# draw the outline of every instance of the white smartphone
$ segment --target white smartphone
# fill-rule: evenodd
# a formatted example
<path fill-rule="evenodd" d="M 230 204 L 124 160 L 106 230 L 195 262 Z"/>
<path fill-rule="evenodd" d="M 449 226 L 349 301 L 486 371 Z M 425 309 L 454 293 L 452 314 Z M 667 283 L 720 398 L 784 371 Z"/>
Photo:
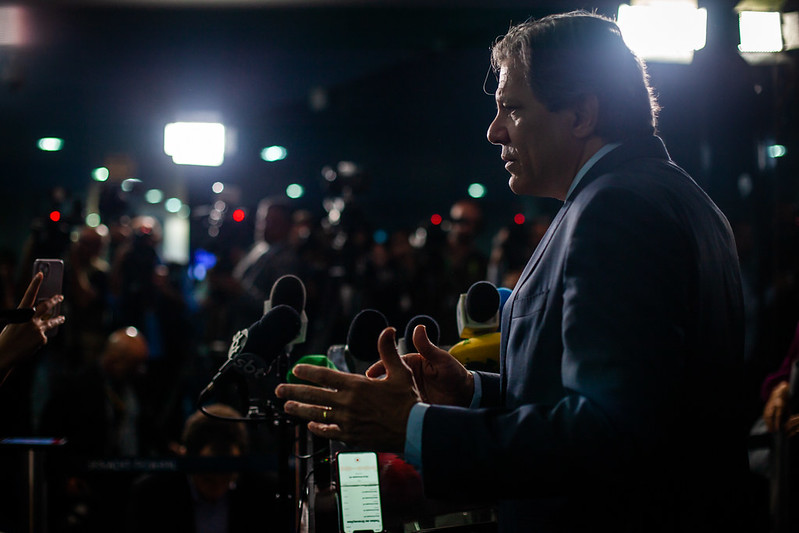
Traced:
<path fill-rule="evenodd" d="M 34 261 L 33 270 L 33 276 L 42 271 L 44 277 L 36 298 L 35 305 L 50 298 L 55 295 L 62 294 L 64 267 L 64 262 L 60 259 L 45 259 L 39 258 Z M 59 302 L 50 312 L 50 316 L 59 316 L 61 306 Z M 47 331 L 48 336 L 56 335 L 58 326 Z"/>
<path fill-rule="evenodd" d="M 383 532 L 383 522 L 377 456 L 376 452 L 339 452 L 336 457 L 337 462 L 340 528 L 343 533 L 376 532 Z"/>

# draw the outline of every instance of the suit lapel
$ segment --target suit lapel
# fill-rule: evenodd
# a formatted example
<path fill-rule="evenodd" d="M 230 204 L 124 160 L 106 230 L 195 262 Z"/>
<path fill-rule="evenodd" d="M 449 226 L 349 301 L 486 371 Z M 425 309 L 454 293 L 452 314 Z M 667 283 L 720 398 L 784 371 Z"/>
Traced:
<path fill-rule="evenodd" d="M 507 372 L 505 372 L 507 344 L 514 301 L 520 288 L 525 284 L 539 263 L 564 217 L 572 204 L 573 199 L 591 182 L 600 176 L 630 160 L 641 158 L 654 158 L 670 160 L 669 155 L 661 139 L 655 136 L 632 139 L 625 142 L 608 153 L 593 165 L 572 192 L 558 212 L 525 267 L 509 299 L 506 303 L 501 321 L 501 355 L 500 359 L 501 393 L 504 401 L 507 390 Z"/>

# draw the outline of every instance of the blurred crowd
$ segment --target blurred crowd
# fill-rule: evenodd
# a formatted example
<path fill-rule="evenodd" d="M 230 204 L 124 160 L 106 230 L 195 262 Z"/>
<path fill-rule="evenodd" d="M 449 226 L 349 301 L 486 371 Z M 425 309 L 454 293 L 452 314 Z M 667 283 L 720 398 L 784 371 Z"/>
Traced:
<path fill-rule="evenodd" d="M 295 209 L 281 199 L 263 199 L 258 206 L 250 240 L 216 237 L 206 246 L 214 261 L 200 279 L 190 271 L 192 266 L 163 261 L 163 228 L 158 218 L 142 215 L 122 216 L 105 226 L 91 227 L 66 221 L 37 221 L 22 251 L 4 250 L 0 270 L 0 299 L 3 309 L 17 308 L 35 258 L 52 258 L 64 260 L 62 324 L 34 356 L 17 362 L 0 389 L 0 437 L 41 435 L 66 437 L 71 458 L 170 457 L 180 445 L 184 425 L 196 412 L 198 395 L 226 358 L 234 334 L 259 320 L 274 282 L 286 273 L 298 276 L 305 283 L 308 331 L 305 343 L 295 347 L 292 355 L 325 354 L 330 346 L 344 343 L 351 320 L 363 309 L 378 309 L 400 332 L 414 315 L 427 314 L 439 321 L 441 345 L 457 344 L 456 307 L 459 295 L 476 282 L 485 280 L 511 288 L 549 223 L 546 214 L 528 224 L 507 226 L 494 236 L 491 249 L 482 249 L 477 242 L 484 228 L 481 204 L 472 198 L 456 201 L 441 225 L 402 229 L 377 240 L 364 218 L 354 217 L 344 225 L 332 227 L 308 211 Z M 60 495 L 53 502 L 57 530 L 69 523 L 74 531 L 98 528 L 124 513 L 124 499 L 117 497 L 131 488 L 135 475 L 102 476 L 102 482 L 65 474 L 56 478 Z M 249 427 L 249 451 L 273 455 L 276 444 L 269 427 Z M 12 486 L 1 500 L 11 505 L 20 498 Z M 221 397 L 241 410 L 235 399 Z"/>
<path fill-rule="evenodd" d="M 187 424 L 197 420 L 197 397 L 226 358 L 233 335 L 259 319 L 274 282 L 285 274 L 295 274 L 306 284 L 307 342 L 295 347 L 292 355 L 325 354 L 330 346 L 344 343 L 351 320 L 363 309 L 379 309 L 400 332 L 414 315 L 427 314 L 439 321 L 441 346 L 457 344 L 456 308 L 458 297 L 476 282 L 485 280 L 512 289 L 534 248 L 545 234 L 552 216 L 544 212 L 520 224 L 509 224 L 489 237 L 490 246 L 479 246 L 485 229 L 480 201 L 469 199 L 456 201 L 442 224 L 400 229 L 377 240 L 368 221 L 356 216 L 345 225 L 331 227 L 323 218 L 278 199 L 263 199 L 258 206 L 253 234 L 247 241 L 219 235 L 207 248 L 214 260 L 202 278 L 192 275 L 189 265 L 164 262 L 160 248 L 163 236 L 161 224 L 155 217 L 139 215 L 119 217 L 107 226 L 90 227 L 77 223 L 37 222 L 23 250 L 0 250 L 0 309 L 15 309 L 30 282 L 34 258 L 61 258 L 65 264 L 61 313 L 66 319 L 35 355 L 15 362 L 13 372 L 0 366 L 5 378 L 0 390 L 0 437 L 41 435 L 67 437 L 70 457 L 84 458 L 153 457 L 175 456 L 184 444 Z M 135 473 L 95 477 L 63 472 L 51 479 L 54 530 L 105 531 L 130 509 L 121 494 L 138 494 L 136 501 L 151 501 L 137 486 Z M 797 431 L 799 423 L 789 416 L 787 389 L 791 364 L 798 358 L 799 340 L 788 351 L 789 340 L 748 348 L 752 422 L 766 423 L 766 431 Z M 275 440 L 268 427 L 247 426 L 247 441 L 221 446 L 221 453 L 275 453 Z M 4 482 L 0 499 L 0 530 L 13 532 L 20 487 Z M 760 290 L 746 304 L 759 309 L 752 313 L 751 334 L 762 324 L 765 291 Z M 749 278 L 746 226 L 738 226 L 737 232 L 745 282 Z M 17 457 L 5 452 L 0 458 L 3 468 L 16 469 Z M 222 488 L 236 485 L 225 478 Z M 761 357 L 765 345 L 769 356 Z"/>

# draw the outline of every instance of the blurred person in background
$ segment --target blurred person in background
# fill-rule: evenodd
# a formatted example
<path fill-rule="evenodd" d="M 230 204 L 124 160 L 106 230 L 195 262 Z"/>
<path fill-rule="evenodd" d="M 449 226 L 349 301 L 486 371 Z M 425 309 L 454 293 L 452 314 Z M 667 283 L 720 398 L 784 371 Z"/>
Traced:
<path fill-rule="evenodd" d="M 83 226 L 77 230 L 77 238 L 70 247 L 65 264 L 65 293 L 67 297 L 66 312 L 70 317 L 70 323 L 65 332 L 67 357 L 74 365 L 80 365 L 90 362 L 89 357 L 97 357 L 111 329 L 110 288 L 110 264 L 104 259 L 106 252 L 106 238 L 98 228 Z"/>
<path fill-rule="evenodd" d="M 274 475 L 249 472 L 236 472 L 222 468 L 204 472 L 199 467 L 188 473 L 178 472 L 147 474 L 136 480 L 131 489 L 128 501 L 124 532 L 129 533 L 207 533 L 280 532 L 287 531 L 285 520 L 276 514 Z M 248 455 L 251 440 L 244 422 L 223 420 L 214 417 L 234 419 L 241 418 L 241 414 L 230 406 L 216 403 L 204 408 L 211 416 L 197 410 L 185 422 L 180 445 L 175 448 L 179 456 L 190 458 L 242 458 Z"/>
<path fill-rule="evenodd" d="M 259 203 L 256 214 L 254 243 L 246 254 L 234 267 L 226 289 L 233 295 L 231 319 L 232 334 L 241 329 L 248 327 L 262 316 L 264 311 L 264 301 L 269 299 L 273 283 L 283 275 L 292 274 L 302 278 L 296 249 L 291 244 L 290 238 L 293 225 L 291 207 L 281 200 L 266 198 Z"/>
<path fill-rule="evenodd" d="M 149 402 L 145 368 L 149 355 L 148 343 L 136 328 L 129 327 L 116 330 L 109 335 L 102 351 L 92 363 L 76 374 L 67 376 L 53 384 L 53 391 L 44 408 L 39 431 L 42 436 L 67 438 L 63 452 L 68 460 L 61 464 L 65 467 L 84 464 L 88 461 L 126 457 L 151 456 L 156 448 L 157 437 L 152 426 L 154 417 L 153 406 Z M 52 476 L 53 494 L 52 500 L 53 524 L 88 531 L 108 531 L 118 521 L 124 506 L 124 496 L 133 477 L 129 472 L 84 472 L 79 466 L 77 470 L 65 470 Z"/>

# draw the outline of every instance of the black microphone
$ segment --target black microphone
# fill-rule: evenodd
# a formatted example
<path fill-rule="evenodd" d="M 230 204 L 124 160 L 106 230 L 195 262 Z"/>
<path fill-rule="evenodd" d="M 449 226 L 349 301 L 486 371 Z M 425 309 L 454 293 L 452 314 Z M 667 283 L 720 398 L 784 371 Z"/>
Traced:
<path fill-rule="evenodd" d="M 248 328 L 237 333 L 229 350 L 229 359 L 223 364 L 207 386 L 200 394 L 200 404 L 207 395 L 213 391 L 219 379 L 233 369 L 247 380 L 248 391 L 252 394 L 260 388 L 257 382 L 265 378 L 273 364 L 280 355 L 286 353 L 286 347 L 297 335 L 301 328 L 301 322 L 300 315 L 291 307 L 287 305 L 279 305 L 269 310 L 263 317 Z"/>
<path fill-rule="evenodd" d="M 358 313 L 351 323 L 348 332 L 345 354 L 350 372 L 364 373 L 369 366 L 379 360 L 379 353 L 377 347 L 377 341 L 382 331 L 389 326 L 387 318 L 379 311 L 372 309 L 365 309 Z"/>
<path fill-rule="evenodd" d="M 424 325 L 426 329 L 427 335 L 430 340 L 433 344 L 438 345 L 440 336 L 440 329 L 439 325 L 435 319 L 428 315 L 417 315 L 410 319 L 406 326 L 404 336 L 398 340 L 398 351 L 400 355 L 419 351 L 413 341 L 413 332 L 418 325 Z"/>
<path fill-rule="evenodd" d="M 464 339 L 487 333 L 494 332 L 499 328 L 499 321 L 500 293 L 494 285 L 487 281 L 480 281 L 473 284 L 468 290 L 466 294 L 461 294 L 458 302 L 456 315 L 459 334 Z"/>
<path fill-rule="evenodd" d="M 299 315 L 301 320 L 301 329 L 297 336 L 288 344 L 293 345 L 302 343 L 306 341 L 308 320 L 305 310 L 307 293 L 304 285 L 300 278 L 291 274 L 287 274 L 277 279 L 272 287 L 269 300 L 264 302 L 264 313 L 267 314 L 271 308 L 281 305 L 287 305 L 294 309 Z"/>

